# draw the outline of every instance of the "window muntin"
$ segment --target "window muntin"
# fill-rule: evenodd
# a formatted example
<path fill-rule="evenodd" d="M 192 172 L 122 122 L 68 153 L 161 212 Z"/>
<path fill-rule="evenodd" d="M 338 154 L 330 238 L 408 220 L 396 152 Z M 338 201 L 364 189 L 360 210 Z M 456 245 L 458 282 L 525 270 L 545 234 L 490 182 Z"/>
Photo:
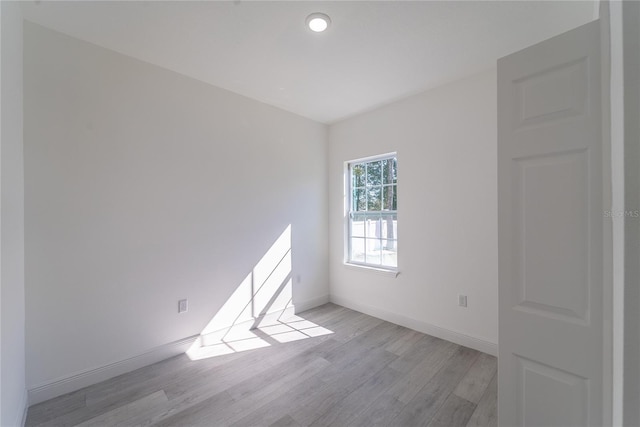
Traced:
<path fill-rule="evenodd" d="M 348 263 L 357 264 L 393 270 L 397 269 L 397 158 L 395 153 L 383 156 L 350 162 L 348 164 L 348 191 L 347 258 Z"/>

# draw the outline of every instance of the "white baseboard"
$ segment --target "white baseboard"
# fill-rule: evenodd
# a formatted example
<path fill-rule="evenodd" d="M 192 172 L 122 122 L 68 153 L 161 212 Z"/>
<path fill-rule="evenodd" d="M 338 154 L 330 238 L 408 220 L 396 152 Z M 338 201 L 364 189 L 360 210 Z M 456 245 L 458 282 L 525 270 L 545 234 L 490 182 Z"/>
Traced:
<path fill-rule="evenodd" d="M 331 295 L 330 300 L 335 304 L 367 314 L 429 335 L 433 336 L 467 347 L 492 355 L 497 357 L 497 344 L 481 339 L 430 324 L 422 321 L 356 302 L 350 300 L 339 296 Z"/>
<path fill-rule="evenodd" d="M 322 305 L 330 302 L 329 294 L 323 296 L 303 301 L 296 301 L 295 306 L 295 312 L 296 314 Z"/>
<path fill-rule="evenodd" d="M 80 389 L 114 377 L 183 353 L 195 342 L 199 335 L 195 335 L 160 346 L 138 355 L 97 368 L 85 370 L 66 377 L 32 387 L 28 391 L 28 402 L 30 406 Z"/>

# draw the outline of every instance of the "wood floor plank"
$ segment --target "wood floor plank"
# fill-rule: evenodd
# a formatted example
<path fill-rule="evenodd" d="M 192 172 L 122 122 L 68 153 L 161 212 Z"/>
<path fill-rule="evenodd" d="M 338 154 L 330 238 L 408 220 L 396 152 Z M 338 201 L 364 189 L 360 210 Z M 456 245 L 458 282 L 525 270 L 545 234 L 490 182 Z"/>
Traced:
<path fill-rule="evenodd" d="M 344 342 L 347 342 L 357 337 L 367 331 L 384 322 L 383 321 L 361 313 L 353 312 L 357 313 L 354 317 L 348 320 L 334 326 L 335 329 L 333 339 Z"/>
<path fill-rule="evenodd" d="M 234 399 L 238 400 L 255 394 L 257 390 L 267 390 L 272 389 L 274 384 L 282 384 L 287 385 L 292 381 L 298 381 L 310 374 L 308 371 L 315 373 L 320 371 L 330 364 L 326 359 L 317 357 L 313 352 L 304 352 L 298 356 L 284 360 L 281 364 L 274 369 L 265 371 L 260 375 L 255 376 L 232 387 L 227 390 Z"/>
<path fill-rule="evenodd" d="M 428 427 L 465 427 L 476 407 L 474 403 L 468 401 L 452 393 L 449 396 L 428 425 Z"/>
<path fill-rule="evenodd" d="M 271 424 L 269 424 L 269 427 L 300 427 L 300 425 L 289 415 L 285 415 L 285 416 L 281 418 L 275 422 Z"/>
<path fill-rule="evenodd" d="M 331 303 L 328 303 L 321 306 L 308 310 L 303 313 L 303 318 L 304 318 L 317 324 L 322 324 L 322 326 L 330 326 L 345 319 L 345 317 L 359 315 L 359 313 Z"/>
<path fill-rule="evenodd" d="M 259 406 L 268 407 L 274 399 L 286 393 L 289 389 L 307 381 L 316 374 L 321 371 L 322 368 L 327 366 L 327 361 L 323 359 L 315 359 L 297 371 L 291 371 L 290 375 L 286 376 L 271 384 L 266 385 L 262 389 L 258 386 L 255 391 L 249 394 L 245 394 L 241 400 L 235 405 L 228 410 L 229 416 L 221 418 L 226 425 L 230 425 L 240 420 L 249 412 L 253 409 Z"/>
<path fill-rule="evenodd" d="M 495 426 L 497 391 L 495 358 L 334 304 L 327 304 L 293 317 L 289 321 L 303 330 L 310 328 L 331 332 L 326 335 L 285 343 L 279 343 L 277 332 L 282 327 L 276 322 L 255 332 L 269 343 L 267 347 L 194 361 L 183 354 L 29 408 L 27 426 L 119 425 L 124 426 L 307 426 L 394 426 L 441 425 L 466 422 L 470 426 Z"/>
<path fill-rule="evenodd" d="M 328 338 L 321 337 L 293 343 L 281 349 L 266 348 L 246 353 L 252 357 L 238 358 L 220 366 L 211 366 L 205 361 L 194 362 L 182 360 L 187 365 L 157 379 L 153 378 L 142 381 L 140 385 L 108 396 L 94 404 L 65 415 L 54 420 L 57 426 L 71 426 L 85 421 L 99 414 L 107 412 L 124 404 L 128 400 L 135 400 L 141 394 L 146 394 L 163 389 L 171 402 L 159 418 L 170 416 L 176 412 L 209 398 L 242 381 L 273 367 L 277 363 L 294 356 L 300 351 L 308 350 Z M 205 368 L 193 370 L 194 365 L 201 365 Z M 211 382 L 211 376 L 215 374 L 216 382 Z"/>
<path fill-rule="evenodd" d="M 345 332 L 347 327 L 352 325 L 354 320 L 363 316 L 361 313 L 351 310 L 329 303 L 321 307 L 304 312 L 302 318 L 332 331 L 335 340 L 335 336 Z"/>
<path fill-rule="evenodd" d="M 393 422 L 396 425 L 426 426 L 469 369 L 479 355 L 478 351 L 463 347 L 460 347 L 456 352 L 438 372 L 403 409 Z"/>
<path fill-rule="evenodd" d="M 358 426 L 391 426 L 392 422 L 404 408 L 407 403 L 411 401 L 440 370 L 451 357 L 460 347 L 455 344 L 429 336 L 424 335 L 400 357 L 390 363 L 389 367 L 407 374 L 400 377 L 381 395 L 373 399 L 367 408 L 359 415 L 355 419 L 352 424 Z"/>
<path fill-rule="evenodd" d="M 179 370 L 185 369 L 186 355 L 182 354 L 173 358 L 167 359 L 131 372 L 109 379 L 93 386 L 87 390 L 87 404 L 89 405 L 98 403 L 107 397 L 126 390 L 130 387 L 139 385 L 141 381 L 158 378 L 164 375 L 169 375 Z"/>
<path fill-rule="evenodd" d="M 468 427 L 497 427 L 497 373 L 496 373 L 479 402 L 471 418 L 467 424 Z"/>
<path fill-rule="evenodd" d="M 325 413 L 338 402 L 344 399 L 349 395 L 349 391 L 341 387 L 337 384 L 329 384 L 325 383 L 320 379 L 316 393 L 305 397 L 301 399 L 299 404 L 290 409 L 290 415 L 301 425 L 308 426 Z"/>
<path fill-rule="evenodd" d="M 362 412 L 369 406 L 371 399 L 375 399 L 385 391 L 403 374 L 389 367 L 386 367 L 371 377 L 362 385 L 332 406 L 321 416 L 314 421 L 310 426 L 344 426 L 348 425 Z"/>
<path fill-rule="evenodd" d="M 397 339 L 389 343 L 384 349 L 399 356 L 401 356 L 411 349 L 414 345 L 422 339 L 425 335 L 419 332 L 410 329 L 406 329 Z"/>
<path fill-rule="evenodd" d="M 86 406 L 86 396 L 85 389 L 77 391 L 34 405 L 29 408 L 28 415 L 25 423 L 25 427 L 32 427 L 48 421 L 68 414 L 83 408 Z"/>
<path fill-rule="evenodd" d="M 63 415 L 44 421 L 36 426 L 40 427 L 56 426 L 61 427 L 74 426 L 79 425 L 103 414 L 111 412 L 125 406 L 131 402 L 142 399 L 147 396 L 162 391 L 149 389 L 142 393 L 142 396 L 130 399 L 124 399 L 108 400 L 92 406 L 85 406 L 74 411 L 66 413 Z"/>
<path fill-rule="evenodd" d="M 424 355 L 435 354 L 440 354 L 443 347 L 452 344 L 440 339 L 422 334 L 422 337 L 412 345 L 411 350 L 396 359 L 391 365 L 395 369 L 401 372 L 409 372 L 424 360 Z"/>
<path fill-rule="evenodd" d="M 126 422 L 114 424 L 118 426 L 136 426 L 143 427 L 152 425 L 159 420 L 166 418 L 171 411 L 176 409 L 175 401 L 167 401 L 161 402 L 155 405 L 141 408 L 131 413 L 131 415 L 127 418 Z M 223 395 L 224 393 L 219 394 Z"/>
<path fill-rule="evenodd" d="M 384 394 L 373 400 L 369 406 L 351 421 L 350 426 L 359 427 L 381 427 L 394 426 L 393 422 L 399 415 L 406 405 L 390 394 Z"/>
<path fill-rule="evenodd" d="M 443 367 L 460 348 L 458 345 L 440 340 L 434 342 L 436 346 L 430 347 L 430 351 L 424 351 L 416 354 L 422 355 L 422 358 L 415 364 L 406 377 L 406 382 L 396 384 L 390 392 L 399 400 L 404 403 L 408 403 L 412 401 L 429 382 Z M 395 363 L 390 366 L 396 368 Z"/>
<path fill-rule="evenodd" d="M 141 399 L 136 400 L 128 404 L 98 416 L 79 424 L 78 427 L 98 427 L 107 426 L 132 425 L 136 423 L 131 422 L 131 418 L 135 417 L 139 413 L 145 411 L 150 408 L 154 408 L 159 406 L 168 401 L 167 397 L 161 390 Z"/>
<path fill-rule="evenodd" d="M 230 425 L 242 418 L 255 407 L 264 405 L 298 384 L 307 380 L 329 364 L 325 359 L 315 357 L 312 353 L 306 353 L 297 357 L 284 361 L 281 366 L 245 380 L 229 388 L 224 392 L 231 396 L 233 402 L 222 408 L 216 406 L 212 409 L 211 400 L 217 400 L 217 396 L 201 401 L 195 405 L 185 406 L 183 410 L 178 412 L 172 418 L 188 425 L 200 423 L 212 418 L 222 425 Z M 171 425 L 166 423 L 162 425 Z"/>
<path fill-rule="evenodd" d="M 171 416 L 154 422 L 159 426 L 186 425 L 211 425 L 211 420 L 216 420 L 217 425 L 230 425 L 241 419 L 254 408 L 265 405 L 297 384 L 305 381 L 322 367 L 327 365 L 323 359 L 316 359 L 298 370 L 294 370 L 272 383 L 266 378 L 259 377 L 250 379 L 224 392 L 224 404 L 221 405 L 221 395 L 219 394 L 193 404 L 194 400 L 187 403 L 180 408 L 172 411 Z M 255 387 L 254 391 L 250 387 Z"/>
<path fill-rule="evenodd" d="M 399 335 L 404 334 L 407 330 L 407 328 L 385 321 L 377 324 L 372 328 L 364 332 L 353 338 L 353 342 L 371 349 L 383 349 L 396 340 Z"/>
<path fill-rule="evenodd" d="M 291 416 L 301 425 L 308 425 L 316 419 L 330 407 L 345 398 L 349 393 L 345 390 L 328 385 L 317 375 L 292 388 L 282 395 L 271 401 L 255 409 L 232 425 L 236 427 L 266 425 L 273 423 L 286 416 Z"/>
<path fill-rule="evenodd" d="M 212 368 L 207 375 L 198 375 L 188 381 L 178 379 L 165 386 L 164 390 L 170 400 L 181 396 L 193 389 L 210 389 L 215 388 L 216 393 L 222 391 L 235 384 L 257 375 L 300 353 L 315 347 L 324 341 L 331 338 L 328 336 L 322 336 L 264 348 L 244 352 L 246 356 L 238 359 L 233 362 Z M 211 384 L 211 375 L 215 376 L 216 380 L 215 384 Z"/>
<path fill-rule="evenodd" d="M 212 421 L 216 419 L 215 412 L 223 410 L 229 406 L 234 404 L 235 402 L 227 392 L 221 392 L 214 396 L 190 406 L 182 408 L 176 407 L 174 402 L 170 402 L 165 409 L 164 413 L 158 415 L 158 417 L 152 421 L 151 425 L 158 427 L 187 426 L 204 426 L 211 425 Z"/>
<path fill-rule="evenodd" d="M 218 366 L 218 381 L 212 384 L 210 380 L 211 371 L 217 367 L 212 367 L 207 363 L 193 363 L 179 356 L 183 364 L 164 374 L 152 377 L 141 376 L 140 370 L 132 372 L 132 376 L 141 382 L 137 385 L 132 385 L 130 379 L 126 374 L 115 379 L 125 380 L 123 390 L 111 392 L 102 399 L 96 398 L 92 404 L 78 410 L 52 420 L 57 426 L 71 426 L 79 424 L 100 414 L 108 412 L 123 405 L 127 402 L 157 391 L 163 390 L 170 400 L 179 397 L 179 401 L 169 406 L 165 411 L 168 415 L 183 406 L 196 403 L 222 391 L 235 381 L 233 375 L 234 371 L 245 371 L 241 365 L 234 363 L 229 363 L 226 370 Z M 118 390 L 111 379 L 106 382 L 98 384 L 96 388 L 107 391 Z M 146 371 L 147 375 L 153 375 L 158 367 L 153 367 L 150 373 L 145 367 L 141 371 Z M 247 377 L 252 373 L 246 372 Z M 176 392 L 177 387 L 180 391 Z"/>
<path fill-rule="evenodd" d="M 168 384 L 179 382 L 189 382 L 193 379 L 206 377 L 211 370 L 242 357 L 243 353 L 238 353 L 215 358 L 208 359 L 201 361 L 193 362 L 184 354 L 166 360 L 115 378 L 91 387 L 87 392 L 87 406 L 97 410 L 103 407 L 121 404 L 122 402 L 133 400 L 145 395 L 151 390 L 155 391 L 162 389 Z"/>
<path fill-rule="evenodd" d="M 337 355 L 335 359 L 328 359 L 332 363 L 322 373 L 322 380 L 328 384 L 335 385 L 345 389 L 350 392 L 358 388 L 362 384 L 396 358 L 397 356 L 384 350 L 378 349 L 371 349 L 354 343 L 346 347 L 339 347 L 344 350 L 341 354 Z"/>
<path fill-rule="evenodd" d="M 494 376 L 497 370 L 497 359 L 493 356 L 486 354 L 481 354 L 465 376 L 457 386 L 454 392 L 457 396 L 476 404 L 479 402 L 491 380 Z"/>

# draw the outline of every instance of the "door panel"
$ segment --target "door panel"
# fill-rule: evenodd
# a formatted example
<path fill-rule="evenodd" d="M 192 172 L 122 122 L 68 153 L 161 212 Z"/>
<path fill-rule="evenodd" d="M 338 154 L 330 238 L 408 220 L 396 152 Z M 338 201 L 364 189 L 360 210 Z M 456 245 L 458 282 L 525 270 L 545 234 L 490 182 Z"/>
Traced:
<path fill-rule="evenodd" d="M 602 424 L 603 329 L 602 308 L 603 301 L 602 238 L 603 211 L 602 186 L 601 85 L 599 21 L 595 21 L 509 56 L 498 61 L 498 187 L 499 221 L 499 424 L 505 426 L 578 426 Z"/>
<path fill-rule="evenodd" d="M 519 386 L 523 389 L 519 395 L 520 400 L 517 405 L 521 412 L 518 417 L 524 421 L 523 425 L 536 426 L 582 426 L 587 425 L 588 413 L 588 395 L 589 385 L 587 379 L 523 358 L 517 357 Z"/>

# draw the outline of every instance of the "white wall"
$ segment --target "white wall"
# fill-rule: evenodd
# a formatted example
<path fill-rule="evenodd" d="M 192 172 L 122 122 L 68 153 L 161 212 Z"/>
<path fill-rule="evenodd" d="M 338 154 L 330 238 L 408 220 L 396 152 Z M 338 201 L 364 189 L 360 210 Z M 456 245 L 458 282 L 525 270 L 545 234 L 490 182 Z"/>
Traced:
<path fill-rule="evenodd" d="M 18 425 L 22 422 L 26 404 L 25 371 L 25 290 L 24 267 L 24 191 L 23 168 L 23 112 L 22 21 L 21 7 L 18 3 L 2 1 L 0 5 L 1 15 L 1 79 L 0 83 L 1 99 L 0 169 L 1 195 L 0 229 L 1 259 L 1 298 L 1 367 L 0 371 L 1 383 L 1 413 L 0 424 L 4 426 Z"/>
<path fill-rule="evenodd" d="M 290 223 L 292 227 L 293 302 L 306 308 L 328 300 L 327 255 L 327 130 L 325 126 L 186 77 L 25 22 L 25 175 L 27 346 L 27 384 L 31 390 L 53 389 L 36 395 L 37 400 L 62 391 L 65 378 L 111 364 L 200 332 Z M 177 314 L 177 300 L 189 298 L 189 312 Z"/>
<path fill-rule="evenodd" d="M 493 70 L 418 95 L 331 126 L 329 131 L 330 295 L 335 302 L 417 329 L 490 352 L 495 353 L 497 341 L 497 291 L 496 74 Z M 344 206 L 343 201 L 343 166 L 345 161 L 393 151 L 398 152 L 398 259 L 400 275 L 395 278 L 347 267 L 343 263 Z M 457 307 L 457 294 L 468 294 L 468 309 Z"/>

